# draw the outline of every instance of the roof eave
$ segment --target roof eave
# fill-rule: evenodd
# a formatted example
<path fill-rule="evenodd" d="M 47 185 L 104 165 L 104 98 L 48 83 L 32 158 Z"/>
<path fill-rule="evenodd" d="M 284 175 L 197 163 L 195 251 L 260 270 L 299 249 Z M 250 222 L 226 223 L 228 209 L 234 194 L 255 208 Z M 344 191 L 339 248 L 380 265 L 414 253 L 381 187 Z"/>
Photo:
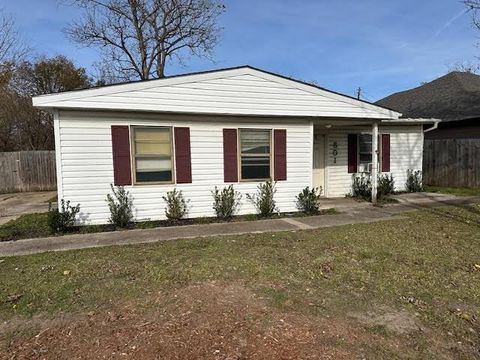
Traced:
<path fill-rule="evenodd" d="M 429 118 L 403 118 L 399 119 L 394 119 L 382 120 L 382 123 L 395 124 L 433 124 L 442 122 L 443 121 L 439 119 Z"/>

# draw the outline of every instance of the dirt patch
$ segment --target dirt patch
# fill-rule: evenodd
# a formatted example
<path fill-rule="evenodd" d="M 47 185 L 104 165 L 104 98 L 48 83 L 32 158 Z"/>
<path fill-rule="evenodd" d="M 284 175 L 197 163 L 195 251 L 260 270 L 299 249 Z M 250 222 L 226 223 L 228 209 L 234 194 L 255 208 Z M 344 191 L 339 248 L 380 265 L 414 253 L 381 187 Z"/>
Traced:
<path fill-rule="evenodd" d="M 35 326 L 35 334 L 19 333 L 13 334 L 1 349 L 0 358 L 19 359 L 78 359 L 82 358 L 163 359 L 273 359 L 343 359 L 362 358 L 365 344 L 375 342 L 386 348 L 395 346 L 379 336 L 367 333 L 360 327 L 348 322 L 330 318 L 308 318 L 302 315 L 281 313 L 269 307 L 243 286 L 224 286 L 210 283 L 190 286 L 171 294 L 159 294 L 147 307 L 142 304 L 130 304 L 108 311 L 101 311 L 63 318 L 58 321 L 51 320 L 39 325 L 39 319 L 10 322 L 3 325 L 4 331 Z"/>
<path fill-rule="evenodd" d="M 421 324 L 411 313 L 404 311 L 397 311 L 384 307 L 380 307 L 374 311 L 370 311 L 363 313 L 350 313 L 349 315 L 368 327 L 383 327 L 388 331 L 400 334 L 409 334 L 416 331 L 423 331 Z"/>

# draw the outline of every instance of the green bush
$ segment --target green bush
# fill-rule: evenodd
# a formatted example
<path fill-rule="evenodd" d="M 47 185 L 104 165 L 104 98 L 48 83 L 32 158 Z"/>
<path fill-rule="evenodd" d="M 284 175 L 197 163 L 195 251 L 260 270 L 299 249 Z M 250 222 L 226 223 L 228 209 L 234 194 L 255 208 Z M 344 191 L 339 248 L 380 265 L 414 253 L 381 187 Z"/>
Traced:
<path fill-rule="evenodd" d="M 370 175 L 366 175 L 362 174 L 359 176 L 355 174 L 352 177 L 352 196 L 354 197 L 363 199 L 367 201 L 371 201 L 372 190 L 372 186 L 371 182 Z"/>
<path fill-rule="evenodd" d="M 385 174 L 380 176 L 378 182 L 378 198 L 382 198 L 389 195 L 394 193 L 395 189 L 395 183 L 393 177 L 393 175 L 389 175 Z"/>
<path fill-rule="evenodd" d="M 365 200 L 370 202 L 372 195 L 372 184 L 370 175 L 361 174 L 360 176 L 356 175 L 353 175 L 352 180 L 352 196 L 358 198 Z M 389 175 L 385 174 L 378 177 L 377 198 L 380 199 L 384 198 L 386 196 L 394 193 L 395 185 L 393 175 Z"/>
<path fill-rule="evenodd" d="M 122 186 L 116 186 L 110 185 L 113 193 L 113 196 L 110 194 L 107 195 L 107 201 L 110 213 L 109 223 L 115 226 L 115 228 L 125 228 L 132 223 L 133 219 L 133 212 L 132 214 L 133 203 L 129 192 Z"/>
<path fill-rule="evenodd" d="M 51 203 L 49 203 L 48 220 L 48 225 L 52 234 L 68 232 L 75 224 L 76 216 L 80 211 L 80 204 L 73 206 L 70 205 L 70 201 L 66 201 L 63 199 L 61 199 L 60 204 L 60 208 L 52 208 Z"/>
<path fill-rule="evenodd" d="M 247 199 L 254 205 L 259 216 L 264 217 L 270 217 L 276 212 L 278 213 L 279 211 L 276 205 L 276 202 L 274 198 L 276 191 L 276 182 L 271 182 L 273 181 L 269 180 L 267 182 L 259 184 L 257 187 L 257 194 L 247 194 Z"/>
<path fill-rule="evenodd" d="M 321 195 L 322 191 L 321 187 L 317 188 L 313 188 L 305 187 L 296 197 L 296 206 L 298 210 L 306 214 L 311 215 L 317 215 L 320 211 L 319 206 L 319 202 Z"/>
<path fill-rule="evenodd" d="M 235 191 L 233 185 L 230 185 L 220 190 L 216 187 L 212 194 L 214 199 L 213 208 L 216 214 L 217 218 L 222 219 L 230 219 L 235 213 L 240 203 L 241 197 L 242 197 L 240 193 Z"/>
<path fill-rule="evenodd" d="M 422 192 L 423 190 L 422 173 L 420 170 L 415 171 L 408 168 L 407 173 L 406 190 L 409 192 Z"/>
<path fill-rule="evenodd" d="M 186 215 L 188 211 L 187 206 L 187 202 L 184 197 L 182 191 L 177 191 L 175 188 L 173 191 L 167 192 L 166 196 L 161 197 L 165 201 L 167 205 L 165 209 L 165 214 L 168 219 L 172 221 L 177 221 L 181 219 Z"/>

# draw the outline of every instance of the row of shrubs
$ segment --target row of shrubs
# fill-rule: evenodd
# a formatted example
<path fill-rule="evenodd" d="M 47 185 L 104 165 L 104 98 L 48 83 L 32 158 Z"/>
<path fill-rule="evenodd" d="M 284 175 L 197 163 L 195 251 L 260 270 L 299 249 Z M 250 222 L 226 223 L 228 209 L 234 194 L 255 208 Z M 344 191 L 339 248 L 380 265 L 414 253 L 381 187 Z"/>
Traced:
<path fill-rule="evenodd" d="M 372 189 L 371 176 L 362 174 L 360 176 L 356 175 L 352 175 L 352 196 L 366 200 L 371 202 Z M 383 199 L 387 196 L 393 194 L 395 191 L 395 183 L 393 175 L 384 174 L 378 177 L 377 198 L 379 199 Z M 420 170 L 416 171 L 408 169 L 407 172 L 407 179 L 405 185 L 406 192 L 419 192 L 423 191 L 422 174 Z"/>
<path fill-rule="evenodd" d="M 124 187 L 111 185 L 112 194 L 108 194 L 106 199 L 110 213 L 109 223 L 116 228 L 127 228 L 133 221 L 133 200 L 129 193 Z M 237 213 L 242 197 L 241 193 L 235 190 L 232 184 L 221 189 L 216 186 L 212 192 L 213 202 L 212 207 L 218 220 L 229 220 Z M 264 218 L 280 213 L 275 198 L 276 190 L 276 182 L 268 181 L 258 185 L 256 193 L 246 195 L 247 199 L 253 204 L 259 217 Z M 59 208 L 49 208 L 49 227 L 53 233 L 65 233 L 75 225 L 76 217 L 80 211 L 80 203 L 73 207 L 69 201 L 60 200 Z M 185 198 L 183 192 L 175 188 L 162 197 L 166 204 L 165 213 L 168 220 L 176 223 L 187 216 L 189 200 Z M 319 200 L 322 192 L 321 188 L 306 188 L 296 196 L 296 205 L 298 210 L 307 215 L 315 215 L 320 213 Z"/>
<path fill-rule="evenodd" d="M 109 222 L 116 228 L 125 228 L 133 222 L 133 201 L 128 191 L 122 186 L 115 187 L 111 184 L 112 194 L 107 195 L 107 201 L 110 213 Z M 217 218 L 221 220 L 229 220 L 236 214 L 242 198 L 241 194 L 233 188 L 233 184 L 221 189 L 216 186 L 212 193 L 214 210 Z M 280 212 L 275 199 L 276 190 L 276 182 L 268 181 L 258 185 L 256 193 L 246 195 L 247 199 L 253 204 L 259 217 L 266 218 Z M 75 206 L 70 205 L 70 201 L 61 200 L 58 208 L 50 208 L 48 220 L 50 229 L 54 233 L 65 233 L 75 225 L 76 217 L 80 211 L 80 203 Z M 189 200 L 185 198 L 182 191 L 175 188 L 162 197 L 166 204 L 165 215 L 172 222 L 177 222 L 187 216 Z M 296 197 L 296 206 L 299 211 L 307 215 L 315 215 L 320 213 L 319 204 L 322 188 L 313 188 L 305 187 Z M 372 192 L 371 176 L 363 175 L 357 176 L 353 175 L 352 196 L 370 201 Z M 394 193 L 395 183 L 392 175 L 384 175 L 379 177 L 378 188 L 378 198 L 381 199 L 390 194 Z M 423 191 L 421 172 L 408 170 L 407 175 L 406 189 L 410 192 Z"/>

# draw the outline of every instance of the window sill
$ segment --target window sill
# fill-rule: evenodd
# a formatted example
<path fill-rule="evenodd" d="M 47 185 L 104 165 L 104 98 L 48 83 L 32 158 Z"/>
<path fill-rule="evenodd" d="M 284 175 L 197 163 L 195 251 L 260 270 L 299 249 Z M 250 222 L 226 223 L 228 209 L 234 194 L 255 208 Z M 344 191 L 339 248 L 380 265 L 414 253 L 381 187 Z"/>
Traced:
<path fill-rule="evenodd" d="M 264 182 L 273 180 L 270 178 L 260 178 L 258 179 L 241 179 L 238 181 L 242 183 L 257 182 Z"/>
<path fill-rule="evenodd" d="M 176 185 L 176 183 L 172 181 L 168 182 L 149 182 L 133 183 L 132 186 L 142 186 L 140 187 L 152 185 L 158 186 L 161 185 Z"/>

